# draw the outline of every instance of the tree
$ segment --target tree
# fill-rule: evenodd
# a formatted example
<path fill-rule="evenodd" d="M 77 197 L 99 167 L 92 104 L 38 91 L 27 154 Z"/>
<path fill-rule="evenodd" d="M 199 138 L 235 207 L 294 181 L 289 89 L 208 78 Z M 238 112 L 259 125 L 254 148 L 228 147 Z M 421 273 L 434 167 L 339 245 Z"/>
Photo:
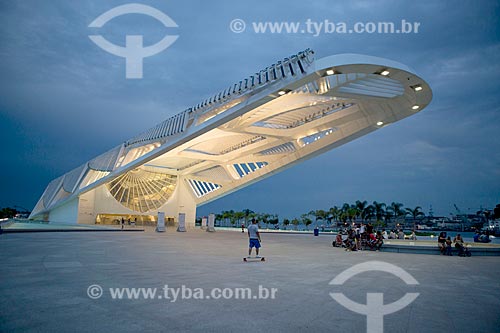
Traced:
<path fill-rule="evenodd" d="M 311 215 L 315 217 L 316 227 L 317 225 L 317 221 L 320 220 L 325 220 L 327 216 L 327 212 L 323 210 L 317 210 L 309 212 L 309 215 Z"/>
<path fill-rule="evenodd" d="M 353 223 L 353 220 L 355 220 L 359 213 L 355 205 L 353 205 L 347 209 L 347 215 L 351 223 Z"/>
<path fill-rule="evenodd" d="M 233 218 L 231 220 L 231 225 L 232 223 L 233 227 L 236 222 L 239 224 L 240 224 L 241 219 L 245 217 L 245 213 L 243 212 L 236 212 L 233 214 Z"/>
<path fill-rule="evenodd" d="M 406 212 L 402 209 L 403 205 L 402 203 L 393 202 L 388 206 L 386 211 L 390 213 L 389 215 L 388 213 L 389 220 L 390 222 L 390 217 L 393 216 L 397 220 L 398 218 L 406 215 Z"/>
<path fill-rule="evenodd" d="M 224 218 L 223 214 L 215 214 L 215 221 L 219 221 L 219 224 L 218 225 L 220 226 Z"/>
<path fill-rule="evenodd" d="M 411 215 L 409 216 L 413 217 L 413 230 L 415 230 L 416 219 L 420 216 L 424 216 L 426 215 L 422 212 L 422 208 L 419 206 L 418 206 L 413 209 L 410 208 L 406 208 L 406 215 Z"/>
<path fill-rule="evenodd" d="M 389 206 L 386 210 L 385 215 L 385 219 L 390 222 L 394 216 L 394 214 L 392 210 L 391 210 Z"/>
<path fill-rule="evenodd" d="M 288 219 L 284 219 L 283 221 L 283 225 L 286 227 L 284 229 L 286 230 L 286 228 L 290 223 L 290 220 Z"/>
<path fill-rule="evenodd" d="M 228 211 L 223 211 L 222 214 L 222 218 L 224 219 L 225 223 L 226 227 L 229 219 L 229 221 L 230 221 L 234 219 L 234 213 L 236 213 L 232 210 Z"/>
<path fill-rule="evenodd" d="M 243 209 L 244 216 L 245 220 L 244 218 L 245 225 L 248 225 L 248 220 L 254 216 L 255 212 L 249 209 Z"/>
<path fill-rule="evenodd" d="M 378 221 L 382 220 L 382 218 L 385 214 L 385 210 L 383 209 L 387 206 L 386 205 L 385 203 L 380 203 L 376 201 L 375 200 L 372 204 L 372 205 L 374 209 L 375 216 L 377 220 Z"/>
<path fill-rule="evenodd" d="M 500 204 L 497 204 L 493 211 L 493 218 L 496 219 L 500 219 Z"/>
<path fill-rule="evenodd" d="M 312 220 L 308 218 L 304 218 L 306 219 L 302 219 L 304 220 L 302 221 L 304 225 L 305 225 L 307 230 L 308 230 L 309 225 L 313 224 L 312 223 Z"/>
<path fill-rule="evenodd" d="M 348 203 L 344 203 L 341 208 L 340 210 L 340 214 L 339 218 L 340 218 L 342 222 L 346 223 L 349 218 L 349 210 L 351 207 Z"/>
<path fill-rule="evenodd" d="M 363 213 L 364 215 L 365 221 L 368 220 L 370 220 L 375 217 L 375 207 L 374 209 L 373 205 L 368 205 L 365 209 Z"/>
<path fill-rule="evenodd" d="M 4 208 L 3 207 L 0 211 L 0 218 L 11 218 L 15 216 L 18 213 L 16 209 L 8 207 Z"/>
<path fill-rule="evenodd" d="M 338 207 L 336 206 L 334 206 L 330 208 L 328 212 L 328 220 L 331 225 L 332 221 L 332 220 L 336 222 L 337 222 L 340 214 L 340 211 Z"/>
<path fill-rule="evenodd" d="M 309 217 L 309 213 L 307 214 L 302 214 L 301 217 L 301 222 L 305 225 L 307 230 L 308 230 L 308 227 L 311 223 L 312 225 L 312 221 Z"/>
<path fill-rule="evenodd" d="M 267 213 L 263 213 L 261 214 L 260 215 L 260 219 L 261 219 L 263 223 L 265 223 L 267 229 L 268 227 L 268 222 L 271 217 L 271 215 Z"/>
<path fill-rule="evenodd" d="M 276 227 L 276 226 L 279 222 L 279 218 L 277 214 L 272 214 L 270 219 L 269 222 L 270 223 L 275 227 Z"/>
<path fill-rule="evenodd" d="M 290 222 L 295 226 L 295 230 L 297 230 L 297 226 L 301 223 L 300 222 L 297 218 L 295 218 Z"/>
<path fill-rule="evenodd" d="M 357 211 L 357 216 L 361 217 L 361 218 L 364 222 L 366 218 L 366 209 L 368 206 L 368 205 L 367 201 L 363 201 L 357 200 L 354 205 Z"/>

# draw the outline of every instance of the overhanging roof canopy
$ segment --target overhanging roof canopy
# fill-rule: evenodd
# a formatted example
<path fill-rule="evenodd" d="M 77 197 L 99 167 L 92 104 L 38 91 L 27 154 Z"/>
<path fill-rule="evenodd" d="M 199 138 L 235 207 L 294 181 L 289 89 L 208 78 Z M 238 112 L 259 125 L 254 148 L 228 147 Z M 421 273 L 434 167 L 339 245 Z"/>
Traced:
<path fill-rule="evenodd" d="M 104 184 L 112 196 L 125 207 L 140 213 L 155 211 L 170 198 L 178 181 L 188 182 L 197 205 L 203 204 L 250 184 L 307 158 L 312 157 L 420 111 L 433 99 L 430 87 L 408 67 L 386 59 L 354 54 L 335 55 L 314 61 L 313 51 L 308 49 L 274 64 L 232 85 L 193 107 L 189 108 L 58 178 L 50 182 L 30 217 L 45 213 L 73 198 Z"/>

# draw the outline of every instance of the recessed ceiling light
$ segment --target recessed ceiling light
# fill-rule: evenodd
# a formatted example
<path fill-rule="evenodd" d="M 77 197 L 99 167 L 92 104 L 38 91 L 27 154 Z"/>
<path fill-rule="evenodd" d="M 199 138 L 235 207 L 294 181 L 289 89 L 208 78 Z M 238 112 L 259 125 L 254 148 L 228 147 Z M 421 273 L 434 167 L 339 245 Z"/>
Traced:
<path fill-rule="evenodd" d="M 381 125 L 385 124 L 381 121 L 380 121 L 376 123 L 378 127 L 379 126 L 383 126 Z"/>
<path fill-rule="evenodd" d="M 419 105 L 416 105 L 412 106 L 412 109 L 415 110 L 419 109 Z"/>
<path fill-rule="evenodd" d="M 330 69 L 326 71 L 326 74 L 329 75 L 334 75 L 335 73 L 336 72 L 332 69 Z"/>
<path fill-rule="evenodd" d="M 422 86 L 418 85 L 419 86 L 415 86 L 414 89 L 416 91 L 421 91 L 423 89 Z"/>
<path fill-rule="evenodd" d="M 280 90 L 279 92 L 278 90 L 278 95 L 280 95 L 281 96 L 286 94 L 286 91 L 282 90 Z"/>
<path fill-rule="evenodd" d="M 390 72 L 387 70 L 385 70 L 380 73 L 380 74 L 384 76 L 387 76 Z"/>

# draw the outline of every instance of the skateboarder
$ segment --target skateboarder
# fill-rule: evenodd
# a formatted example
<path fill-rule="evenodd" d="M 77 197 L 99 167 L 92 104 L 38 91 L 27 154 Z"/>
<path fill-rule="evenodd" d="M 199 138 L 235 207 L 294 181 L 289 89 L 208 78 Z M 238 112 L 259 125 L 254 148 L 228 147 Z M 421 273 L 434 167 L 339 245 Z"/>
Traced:
<path fill-rule="evenodd" d="M 258 228 L 257 221 L 254 219 L 252 219 L 252 224 L 247 228 L 248 232 L 249 240 L 249 251 L 248 253 L 250 257 L 251 255 L 253 246 L 254 247 L 256 248 L 256 256 L 258 257 L 259 253 L 259 249 L 261 246 L 260 241 L 261 243 L 260 234 Z"/>

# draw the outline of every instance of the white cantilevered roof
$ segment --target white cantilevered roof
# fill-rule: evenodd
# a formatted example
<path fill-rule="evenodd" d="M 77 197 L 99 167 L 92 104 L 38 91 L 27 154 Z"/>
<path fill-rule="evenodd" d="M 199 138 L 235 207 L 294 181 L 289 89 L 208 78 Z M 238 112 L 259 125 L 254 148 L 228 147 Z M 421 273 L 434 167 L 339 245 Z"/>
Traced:
<path fill-rule="evenodd" d="M 279 171 L 284 168 L 333 148 L 420 111 L 433 99 L 430 87 L 407 66 L 385 59 L 354 54 L 336 55 L 314 61 L 314 52 L 308 49 L 274 64 L 232 85 L 193 107 L 189 108 L 58 178 L 50 183 L 33 211 L 32 216 L 42 214 L 83 193 L 104 184 L 117 201 L 134 211 L 143 212 L 153 211 L 167 201 L 178 181 L 186 181 L 192 189 L 193 199 L 198 205 L 208 202 Z"/>

